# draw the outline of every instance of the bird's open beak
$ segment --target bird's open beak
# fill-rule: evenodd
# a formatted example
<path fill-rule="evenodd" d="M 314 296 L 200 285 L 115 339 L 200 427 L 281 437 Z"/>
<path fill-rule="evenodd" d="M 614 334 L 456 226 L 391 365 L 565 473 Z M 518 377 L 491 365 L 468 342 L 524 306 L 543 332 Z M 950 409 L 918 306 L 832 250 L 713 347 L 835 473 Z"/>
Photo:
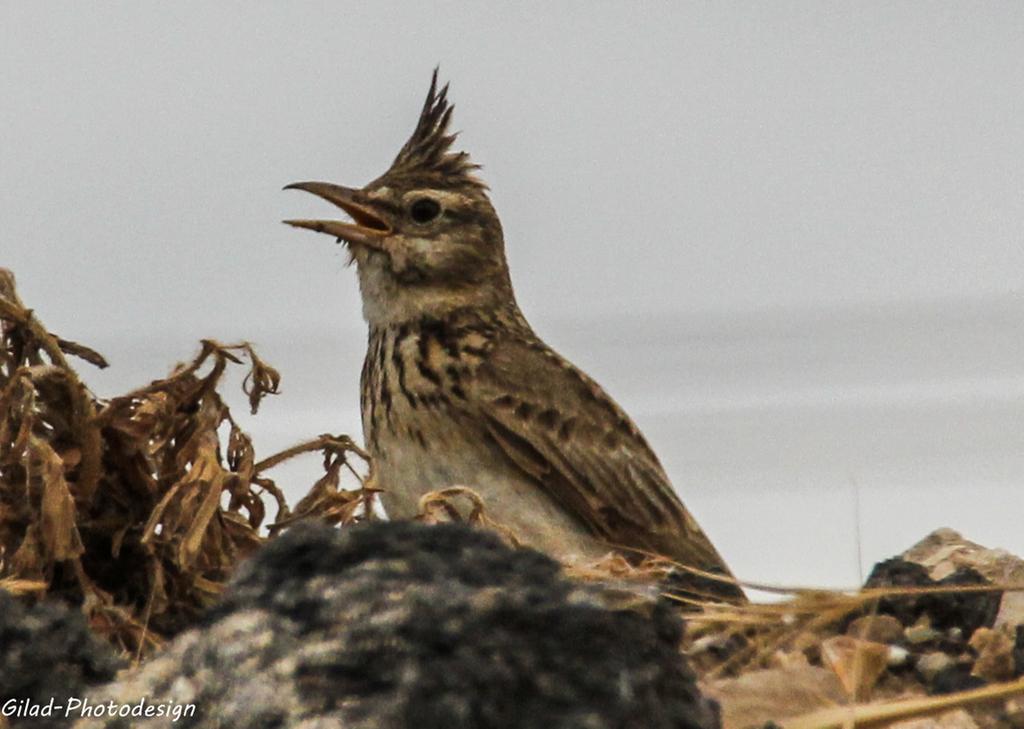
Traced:
<path fill-rule="evenodd" d="M 339 207 L 353 219 L 353 223 L 330 220 L 286 220 L 282 222 L 294 227 L 303 228 L 330 235 L 347 242 L 372 246 L 379 245 L 380 240 L 391 232 L 390 227 L 366 206 L 355 202 L 354 198 L 357 193 L 354 189 L 323 182 L 300 182 L 287 185 L 284 189 L 297 189 L 309 192 Z"/>

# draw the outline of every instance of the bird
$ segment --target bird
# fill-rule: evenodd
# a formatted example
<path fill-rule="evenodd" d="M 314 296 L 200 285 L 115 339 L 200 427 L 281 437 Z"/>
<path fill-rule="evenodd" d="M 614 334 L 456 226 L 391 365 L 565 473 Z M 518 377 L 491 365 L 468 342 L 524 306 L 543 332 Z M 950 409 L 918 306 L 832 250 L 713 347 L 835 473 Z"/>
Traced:
<path fill-rule="evenodd" d="M 296 182 L 285 187 L 311 193 L 341 209 L 350 220 L 296 219 L 282 221 L 291 226 L 330 235 L 346 246 L 357 273 L 369 339 L 360 384 L 361 423 L 385 509 L 390 519 L 415 518 L 421 498 L 432 491 L 464 484 L 480 495 L 490 518 L 510 529 L 524 543 L 571 563 L 583 563 L 616 551 L 628 557 L 658 554 L 688 568 L 701 595 L 738 602 L 743 596 L 724 560 L 679 498 L 655 453 L 631 418 L 594 380 L 546 344 L 533 330 L 517 304 L 506 259 L 502 226 L 478 170 L 467 152 L 453 149 L 457 134 L 450 131 L 453 108 L 435 70 L 417 124 L 386 172 L 359 189 L 325 182 Z"/>

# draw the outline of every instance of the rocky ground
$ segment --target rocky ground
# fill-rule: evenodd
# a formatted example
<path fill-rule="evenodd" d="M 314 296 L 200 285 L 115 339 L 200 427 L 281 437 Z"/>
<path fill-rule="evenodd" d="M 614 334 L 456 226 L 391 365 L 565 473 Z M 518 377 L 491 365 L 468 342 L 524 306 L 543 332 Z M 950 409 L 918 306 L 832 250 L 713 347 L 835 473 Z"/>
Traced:
<path fill-rule="evenodd" d="M 683 629 L 676 610 L 664 603 L 644 611 L 608 609 L 598 587 L 565 580 L 555 562 L 532 550 L 512 550 L 492 534 L 462 526 L 375 523 L 341 530 L 306 525 L 293 529 L 244 563 L 220 603 L 153 657 L 110 683 L 114 655 L 104 655 L 79 619 L 48 605 L 11 614 L 12 627 L 23 639 L 1 647 L 0 664 L 13 668 L 0 679 L 0 700 L 15 697 L 44 701 L 55 689 L 53 663 L 70 679 L 60 694 L 87 694 L 93 704 L 197 705 L 195 717 L 105 717 L 62 722 L 59 717 L 48 719 L 47 726 L 106 727 L 268 727 L 337 728 L 588 728 L 711 729 L 718 725 L 716 706 L 698 693 L 695 677 L 678 651 Z M 32 659 L 25 655 L 37 640 L 45 652 Z M 12 720 L 12 726 L 39 726 L 32 717 Z M 70 648 L 65 656 L 49 646 L 62 643 Z"/>
<path fill-rule="evenodd" d="M 1024 594 L 992 587 L 1024 583 L 1024 562 L 1006 553 L 976 546 L 949 530 L 939 530 L 901 556 L 876 565 L 861 600 L 824 593 L 775 605 L 720 609 L 750 618 L 771 613 L 798 629 L 785 633 L 738 627 L 726 611 L 690 614 L 685 632 L 678 605 L 620 579 L 569 580 L 554 562 L 532 550 L 513 550 L 490 533 L 464 526 L 375 523 L 356 527 L 297 526 L 243 563 L 219 603 L 154 655 L 134 667 L 90 631 L 80 612 L 45 600 L 31 607 L 0 592 L 0 705 L 25 707 L 82 697 L 93 706 L 166 707 L 162 716 L 11 716 L 11 727 L 284 727 L 356 729 L 409 727 L 665 728 L 841 726 L 849 711 L 859 712 L 865 726 L 880 707 L 903 706 L 891 726 L 958 729 L 1024 726 L 1024 686 L 1014 682 L 1024 671 Z M 823 616 L 840 603 L 843 614 L 813 627 L 800 621 L 810 598 Z M 777 643 L 771 651 L 752 652 L 767 636 Z M 174 714 L 193 703 L 195 715 Z M 994 688 L 994 697 L 971 698 Z M 624 589 L 634 598 L 623 608 Z"/>
<path fill-rule="evenodd" d="M 1024 684 L 1017 680 L 1024 672 L 1024 592 L 997 589 L 1001 586 L 1024 587 L 1024 561 L 1004 551 L 983 548 L 949 529 L 939 529 L 901 555 L 875 566 L 862 592 L 847 604 L 837 595 L 806 596 L 821 605 L 822 624 L 793 632 L 765 656 L 761 666 L 749 664 L 735 677 L 718 677 L 713 668 L 723 664 L 722 652 L 736 651 L 735 632 L 721 630 L 707 634 L 690 644 L 689 655 L 707 677 L 701 687 L 720 702 L 725 727 L 761 726 L 768 720 L 784 726 L 842 726 L 844 707 L 857 706 L 858 724 L 896 726 L 902 729 L 1000 727 L 1024 727 Z M 781 623 L 798 613 L 799 597 L 781 611 Z M 895 710 L 891 721 L 880 720 L 891 706 L 903 706 L 908 715 Z"/>

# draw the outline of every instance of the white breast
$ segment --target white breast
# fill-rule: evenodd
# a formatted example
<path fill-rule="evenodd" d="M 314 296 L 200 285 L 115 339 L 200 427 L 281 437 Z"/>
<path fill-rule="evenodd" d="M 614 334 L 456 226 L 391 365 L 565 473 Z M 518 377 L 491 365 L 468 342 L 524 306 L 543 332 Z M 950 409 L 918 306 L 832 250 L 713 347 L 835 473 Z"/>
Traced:
<path fill-rule="evenodd" d="M 455 486 L 466 486 L 478 493 L 485 503 L 485 512 L 490 518 L 511 529 L 522 542 L 570 562 L 598 559 L 610 550 L 608 546 L 592 537 L 579 522 L 568 514 L 535 482 L 516 468 L 499 449 L 483 436 L 472 438 L 464 435 L 470 428 L 454 427 L 441 415 L 417 410 L 409 420 L 429 439 L 427 449 L 412 438 L 389 434 L 381 438 L 376 463 L 379 484 L 384 490 L 382 500 L 390 517 L 399 519 L 414 518 L 419 512 L 419 500 L 429 492 Z"/>

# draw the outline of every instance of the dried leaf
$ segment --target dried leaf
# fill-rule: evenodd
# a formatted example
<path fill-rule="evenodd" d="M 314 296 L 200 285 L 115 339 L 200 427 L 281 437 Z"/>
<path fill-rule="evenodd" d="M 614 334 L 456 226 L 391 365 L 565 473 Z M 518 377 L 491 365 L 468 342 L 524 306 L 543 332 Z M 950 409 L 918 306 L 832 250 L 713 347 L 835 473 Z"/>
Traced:
<path fill-rule="evenodd" d="M 263 397 L 280 392 L 280 373 L 258 357 L 250 343 L 227 345 L 205 338 L 192 361 L 175 366 L 169 375 L 108 401 L 99 401 L 84 386 L 64 355 L 73 355 L 102 367 L 107 361 L 90 347 L 52 335 L 18 297 L 10 271 L 0 271 L 0 585 L 35 585 L 39 591 L 59 592 L 64 601 L 79 602 L 94 628 L 118 646 L 139 656 L 187 625 L 220 592 L 237 562 L 263 544 L 268 497 L 276 503 L 277 514 L 271 537 L 294 519 L 282 492 L 264 472 L 284 461 L 311 451 L 324 454 L 324 474 L 301 502 L 301 518 L 319 518 L 347 525 L 372 511 L 369 458 L 349 437 L 326 435 L 258 461 L 252 439 L 239 428 L 217 390 L 227 367 L 250 361 L 243 388 L 255 413 Z M 340 489 L 342 470 L 355 474 L 356 489 Z M 74 579 L 51 584 L 54 574 L 68 575 L 68 569 L 54 570 L 58 561 L 69 567 Z M 353 468 L 352 456 L 367 464 L 365 469 Z M 226 444 L 220 437 L 228 425 Z"/>
<path fill-rule="evenodd" d="M 268 394 L 278 394 L 281 377 L 278 371 L 261 360 L 256 354 L 250 345 L 246 344 L 245 348 L 250 358 L 251 368 L 243 383 L 243 391 L 248 395 L 252 415 L 256 414 L 263 397 Z"/>
<path fill-rule="evenodd" d="M 77 528 L 75 504 L 64 476 L 63 463 L 49 445 L 36 441 L 37 453 L 42 460 L 42 473 L 43 491 L 41 503 L 41 519 L 43 543 L 50 557 L 56 561 L 65 561 L 79 556 L 85 551 Z"/>
<path fill-rule="evenodd" d="M 60 348 L 64 353 L 72 355 L 84 360 L 101 369 L 109 367 L 108 361 L 98 352 L 84 345 L 64 339 L 58 338 L 57 343 Z"/>

